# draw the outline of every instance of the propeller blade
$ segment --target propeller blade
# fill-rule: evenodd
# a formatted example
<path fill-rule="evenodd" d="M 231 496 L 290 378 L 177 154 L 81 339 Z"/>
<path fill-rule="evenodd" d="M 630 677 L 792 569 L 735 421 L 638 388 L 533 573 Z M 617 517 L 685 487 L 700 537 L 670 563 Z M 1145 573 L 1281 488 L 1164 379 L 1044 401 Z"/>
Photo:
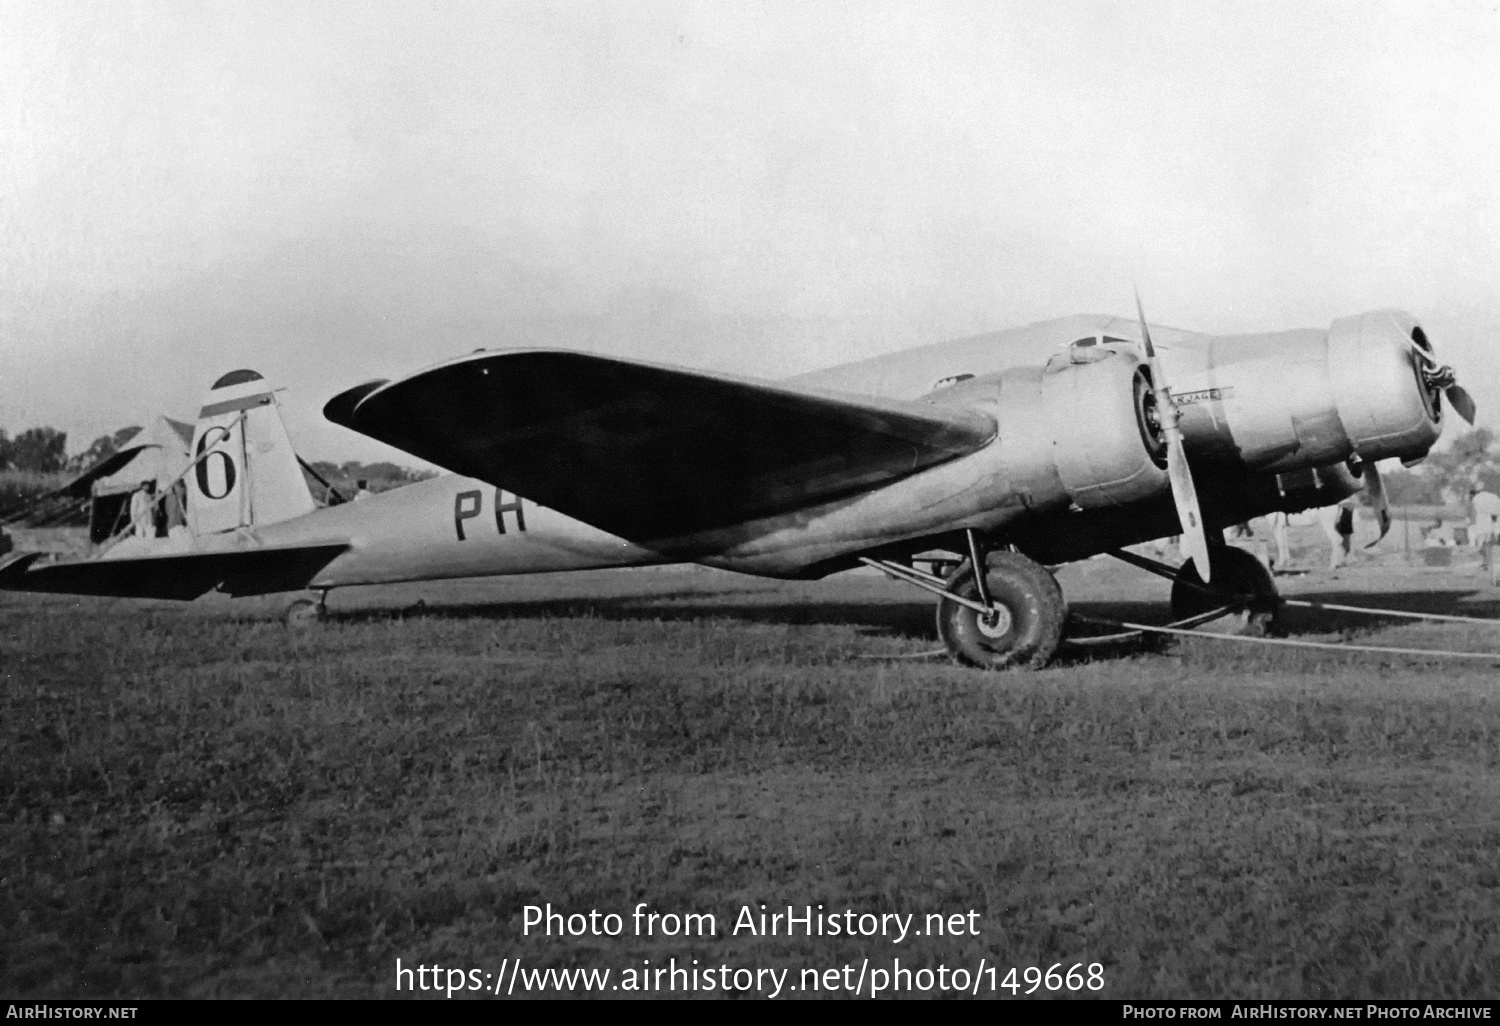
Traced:
<path fill-rule="evenodd" d="M 1156 397 L 1158 410 L 1167 447 L 1167 468 L 1169 480 L 1182 531 L 1183 548 L 1204 583 L 1208 583 L 1211 575 L 1207 536 L 1179 425 L 1180 412 L 1168 388 L 1150 336 L 1138 290 L 1135 298 L 1143 345 Z"/>
<path fill-rule="evenodd" d="M 1207 538 L 1193 480 L 1179 432 L 1175 444 L 1168 443 L 1167 470 L 1179 519 L 1183 532 L 1182 541 L 1185 552 L 1194 564 L 1202 581 L 1207 584 L 1210 579 L 1210 564 Z"/>
<path fill-rule="evenodd" d="M 1152 369 L 1156 369 L 1154 365 L 1156 356 L 1149 332 L 1149 328 L 1145 319 L 1141 300 L 1137 289 L 1134 294 L 1135 302 L 1142 334 L 1143 344 L 1147 360 L 1153 364 Z"/>
<path fill-rule="evenodd" d="M 1438 363 L 1433 355 L 1420 347 L 1413 339 L 1407 338 L 1406 343 L 1422 363 L 1424 373 L 1428 378 L 1429 382 L 1441 388 L 1452 409 L 1470 425 L 1474 425 L 1477 407 L 1469 393 L 1456 383 L 1454 371 L 1451 367 Z"/>
<path fill-rule="evenodd" d="M 1461 386 L 1455 383 L 1444 388 L 1444 394 L 1453 410 L 1471 426 L 1475 423 L 1475 418 L 1477 410 L 1476 404 L 1468 392 Z"/>
<path fill-rule="evenodd" d="M 1364 490 L 1367 500 L 1376 513 L 1380 529 L 1377 538 L 1363 546 L 1367 549 L 1372 548 L 1382 540 L 1390 529 L 1392 520 L 1387 492 L 1377 467 L 1374 462 L 1366 462 L 1363 467 L 1364 483 Z"/>

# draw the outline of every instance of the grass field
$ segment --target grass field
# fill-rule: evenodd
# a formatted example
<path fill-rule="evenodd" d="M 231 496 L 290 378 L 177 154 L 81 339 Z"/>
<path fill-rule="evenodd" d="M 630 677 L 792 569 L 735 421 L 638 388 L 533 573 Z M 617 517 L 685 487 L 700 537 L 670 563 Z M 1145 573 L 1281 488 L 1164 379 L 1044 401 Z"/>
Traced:
<path fill-rule="evenodd" d="M 668 963 L 792 970 L 891 965 L 977 969 L 1103 963 L 1105 997 L 1495 997 L 1500 991 L 1500 673 L 1495 666 L 1275 650 L 1203 642 L 1067 656 L 1042 673 L 982 674 L 905 656 L 933 649 L 932 608 L 916 591 L 863 574 L 792 585 L 692 570 L 584 574 L 335 592 L 330 623 L 295 632 L 276 621 L 283 600 L 206 600 L 192 605 L 5 595 L 0 608 L 0 993 L 17 996 L 393 996 L 396 962 L 498 972 L 505 965 L 624 969 Z M 977 913 L 978 936 L 878 939 L 729 935 L 740 907 L 824 905 L 830 912 Z M 1500 594 L 1472 573 L 1367 568 L 1291 581 L 1288 591 L 1500 618 Z M 1084 612 L 1168 619 L 1162 586 L 1138 572 L 1097 560 L 1062 573 L 1071 602 Z M 1500 651 L 1500 631 L 1303 615 L 1290 623 L 1295 636 Z M 522 937 L 523 907 L 550 902 L 556 911 L 624 914 L 621 937 Z M 640 901 L 659 912 L 714 912 L 717 937 L 633 937 L 629 913 Z"/>

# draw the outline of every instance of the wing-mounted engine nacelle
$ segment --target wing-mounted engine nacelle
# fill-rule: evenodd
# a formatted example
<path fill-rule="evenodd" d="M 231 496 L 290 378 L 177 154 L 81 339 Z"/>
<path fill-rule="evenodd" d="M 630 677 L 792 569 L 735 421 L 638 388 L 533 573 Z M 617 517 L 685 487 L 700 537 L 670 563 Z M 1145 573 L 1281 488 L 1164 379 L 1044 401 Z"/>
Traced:
<path fill-rule="evenodd" d="M 1041 394 L 1056 473 L 1072 504 L 1084 510 L 1128 504 L 1158 494 L 1169 487 L 1165 468 L 1165 443 L 1155 411 L 1155 399 L 1149 369 L 1131 354 L 1101 347 L 1075 348 L 1056 356 L 1044 367 L 1041 377 Z"/>
<path fill-rule="evenodd" d="M 1425 455 L 1442 431 L 1442 412 L 1439 389 L 1426 379 L 1414 348 L 1431 355 L 1431 345 L 1417 321 L 1401 311 L 1379 311 L 1333 321 L 1327 339 L 1327 357 L 1330 386 L 1340 421 L 1352 452 L 1368 463 L 1388 457 L 1410 458 Z"/>
<path fill-rule="evenodd" d="M 997 441 L 984 453 L 970 458 L 990 463 L 991 480 L 1001 482 L 1008 501 L 1033 511 L 1065 509 L 1071 506 L 1086 510 L 1126 505 L 1166 491 L 1165 448 L 1155 414 L 1149 371 L 1131 351 L 1097 347 L 1076 347 L 1057 356 L 1045 366 L 1019 367 L 956 384 L 933 396 L 934 401 L 973 404 L 996 416 L 999 426 Z"/>
<path fill-rule="evenodd" d="M 1205 347 L 1183 346 L 1167 362 L 1174 397 L 1182 413 L 1181 426 L 1189 456 L 1264 471 L 1286 472 L 1334 464 L 1355 456 L 1370 462 L 1389 457 L 1414 458 L 1424 455 L 1440 435 L 1442 420 L 1438 389 L 1429 381 L 1416 350 L 1431 355 L 1431 347 L 1417 322 L 1407 314 L 1386 310 L 1336 320 L 1327 331 L 1303 330 L 1269 334 L 1207 338 Z"/>

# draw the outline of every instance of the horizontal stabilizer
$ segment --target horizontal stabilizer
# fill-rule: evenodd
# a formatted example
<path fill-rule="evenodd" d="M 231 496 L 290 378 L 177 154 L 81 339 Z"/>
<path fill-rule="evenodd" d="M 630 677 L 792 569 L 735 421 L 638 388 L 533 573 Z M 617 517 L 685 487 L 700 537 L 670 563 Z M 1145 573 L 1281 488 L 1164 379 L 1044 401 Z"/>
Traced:
<path fill-rule="evenodd" d="M 236 596 L 305 589 L 327 564 L 350 547 L 345 543 L 308 546 L 240 549 L 219 552 L 179 554 L 122 559 L 105 559 L 37 565 L 36 553 L 21 557 L 0 568 L 0 590 L 184 600 L 194 599 L 216 588 Z"/>
<path fill-rule="evenodd" d="M 627 539 L 639 542 L 675 538 L 781 513 L 866 490 L 976 450 L 995 437 L 996 423 L 980 411 L 921 402 L 857 397 L 578 353 L 527 350 L 473 354 L 388 384 L 367 383 L 333 398 L 323 409 L 328 419 L 463 475 L 478 478 Z"/>

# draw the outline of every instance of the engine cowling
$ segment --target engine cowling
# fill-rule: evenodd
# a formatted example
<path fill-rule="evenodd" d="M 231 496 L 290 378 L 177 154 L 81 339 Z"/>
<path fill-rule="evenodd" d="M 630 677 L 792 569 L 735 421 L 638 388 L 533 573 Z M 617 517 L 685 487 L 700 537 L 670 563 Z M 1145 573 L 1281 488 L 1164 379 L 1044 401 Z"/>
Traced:
<path fill-rule="evenodd" d="M 1148 368 L 1131 354 L 1098 347 L 1065 351 L 1046 365 L 1041 376 L 1041 396 L 1052 446 L 1052 462 L 1072 504 L 1084 510 L 1129 504 L 1154 495 L 1169 487 L 1165 469 L 1165 447 L 1155 415 L 1155 398 Z"/>
<path fill-rule="evenodd" d="M 1380 311 L 1333 321 L 1327 338 L 1327 357 L 1330 385 L 1339 419 L 1353 452 L 1365 461 L 1425 454 L 1442 431 L 1442 410 L 1439 390 L 1426 381 L 1411 346 L 1416 345 L 1431 354 L 1431 346 L 1416 319 L 1398 311 Z"/>
<path fill-rule="evenodd" d="M 1100 346 L 1065 350 L 1043 366 L 1018 367 L 949 387 L 937 401 L 980 405 L 999 420 L 998 439 L 986 451 L 969 459 L 986 465 L 984 475 L 1030 511 L 1074 507 L 1087 510 L 1126 505 L 1165 491 L 1169 487 L 1164 467 L 1164 445 L 1154 417 L 1154 400 L 1148 370 L 1133 352 Z"/>
<path fill-rule="evenodd" d="M 1389 457 L 1411 458 L 1424 455 L 1441 433 L 1442 415 L 1436 390 L 1426 381 L 1412 347 L 1429 345 L 1419 326 L 1411 316 L 1395 311 L 1377 311 L 1336 320 L 1327 331 L 1301 330 L 1270 334 L 1210 337 L 1205 345 L 1168 360 L 1173 393 L 1183 414 L 1181 424 L 1189 456 L 1263 471 L 1286 472 L 1327 465 L 1356 456 L 1368 462 Z"/>

